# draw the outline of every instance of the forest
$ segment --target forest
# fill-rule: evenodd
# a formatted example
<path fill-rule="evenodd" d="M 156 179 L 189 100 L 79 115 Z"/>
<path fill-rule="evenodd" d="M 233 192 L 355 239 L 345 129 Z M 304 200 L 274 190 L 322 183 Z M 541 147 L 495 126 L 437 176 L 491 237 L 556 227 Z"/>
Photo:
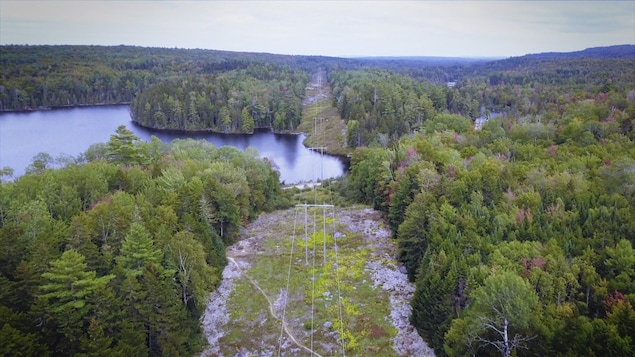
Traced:
<path fill-rule="evenodd" d="M 310 72 L 320 65 L 336 64 L 343 66 L 361 61 L 317 56 L 295 56 L 196 49 L 150 48 L 131 46 L 52 46 L 2 45 L 0 49 L 0 110 L 33 110 L 64 106 L 124 103 L 132 102 L 137 94 L 158 82 L 185 79 L 196 76 L 211 77 L 222 73 L 228 76 L 227 81 L 238 80 L 242 72 L 226 73 L 235 70 L 242 70 L 252 67 L 245 73 L 250 81 L 259 81 L 259 87 L 273 76 L 279 81 L 296 70 Z M 220 108 L 215 99 L 210 99 L 212 104 Z M 230 94 L 243 96 L 243 92 Z M 179 96 L 187 96 L 189 91 Z M 262 66 L 267 68 L 253 68 Z M 189 101 L 181 104 L 187 105 Z"/>
<path fill-rule="evenodd" d="M 227 71 L 212 77 L 190 77 L 161 81 L 140 92 L 133 100 L 130 107 L 132 120 L 144 126 L 161 129 L 186 130 L 210 130 L 227 133 L 252 133 L 255 128 L 269 128 L 277 132 L 292 131 L 299 125 L 302 115 L 302 100 L 308 79 L 308 74 L 300 70 L 293 70 L 289 67 L 276 67 L 269 64 L 259 65 L 251 65 L 244 69 Z"/>
<path fill-rule="evenodd" d="M 635 95 L 633 62 L 615 61 L 623 65 L 601 81 L 583 82 L 567 71 L 552 77 L 527 73 L 527 84 L 489 83 L 468 78 L 446 93 L 446 111 L 438 112 L 430 93 L 421 96 L 432 114 L 412 131 L 390 142 L 383 132 L 353 153 L 351 173 L 341 191 L 350 198 L 385 212 L 399 246 L 399 259 L 416 285 L 411 322 L 440 356 L 490 355 L 545 356 L 631 356 L 635 351 L 635 185 Z M 372 72 L 364 76 L 357 72 L 349 76 L 364 77 L 365 92 L 350 85 L 361 105 L 352 112 L 367 121 L 375 116 L 387 123 L 394 123 L 374 104 L 383 88 L 372 80 L 378 75 Z M 506 114 L 489 120 L 477 131 L 471 114 L 451 105 L 457 97 L 492 110 L 501 110 Z M 404 88 L 402 77 L 396 77 L 383 87 Z M 589 68 L 587 73 L 600 73 L 610 67 Z M 386 108 L 396 97 L 383 94 Z M 497 74 L 504 79 L 519 75 L 513 72 Z M 339 106 L 345 118 L 348 104 Z M 416 104 L 416 91 L 409 91 Z M 367 141 L 374 137 L 367 129 Z M 589 60 L 587 66 L 600 64 Z M 546 68 L 535 67 L 539 74 Z"/>
<path fill-rule="evenodd" d="M 197 354 L 204 346 L 198 323 L 210 292 L 218 285 L 226 262 L 225 247 L 233 243 L 242 224 L 264 210 L 271 210 L 285 205 L 278 174 L 266 160 L 259 159 L 253 149 L 242 152 L 230 147 L 216 148 L 204 141 L 178 140 L 168 146 L 155 138 L 150 142 L 142 142 L 122 125 L 108 143 L 93 145 L 74 163 L 55 171 L 34 163 L 24 177 L 0 185 L 0 303 L 0 341 L 0 356 L 62 355 L 87 356 L 184 356 Z"/>
<path fill-rule="evenodd" d="M 347 59 L 118 46 L 0 46 L 0 110 L 34 110 L 60 106 L 130 102 L 132 119 L 145 126 L 167 129 L 248 132 L 261 127 L 292 133 L 301 122 L 304 91 L 310 75 L 320 68 L 325 69 L 333 96 L 329 100 L 345 124 L 345 146 L 351 153 L 351 171 L 332 185 L 347 201 L 369 205 L 384 213 L 399 248 L 398 258 L 416 287 L 410 321 L 439 356 L 606 356 L 632 356 L 635 346 L 635 46 L 617 46 L 568 54 L 541 54 L 491 61 L 437 63 L 415 60 Z M 196 355 L 205 347 L 198 322 L 210 291 L 218 286 L 226 259 L 224 249 L 238 238 L 239 228 L 262 212 L 290 206 L 290 200 L 280 187 L 278 173 L 253 150 L 240 151 L 193 140 L 178 140 L 167 146 L 156 139 L 144 143 L 121 126 L 107 143 L 94 145 L 59 169 L 52 169 L 36 157 L 24 176 L 0 184 L 0 341 L 0 355 L 109 355 Z"/>

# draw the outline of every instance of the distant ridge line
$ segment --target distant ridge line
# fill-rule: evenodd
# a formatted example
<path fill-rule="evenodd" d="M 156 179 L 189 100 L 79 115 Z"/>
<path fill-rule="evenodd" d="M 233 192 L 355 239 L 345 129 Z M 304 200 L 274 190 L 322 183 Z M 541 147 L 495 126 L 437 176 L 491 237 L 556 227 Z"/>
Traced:
<path fill-rule="evenodd" d="M 530 58 L 555 59 L 562 58 L 635 58 L 635 44 L 624 44 L 622 45 L 618 45 L 597 47 L 593 47 L 578 51 L 568 52 L 548 52 L 523 55 L 515 58 L 523 57 Z"/>
<path fill-rule="evenodd" d="M 165 47 L 130 45 L 81 45 L 59 44 L 1 44 L 0 49 L 39 48 L 54 48 L 71 49 L 75 48 L 82 49 L 106 48 L 132 51 L 147 50 L 162 52 L 180 51 L 230 56 L 243 55 L 250 55 L 256 57 L 272 57 L 303 58 L 358 61 L 390 61 L 413 62 L 444 63 L 453 62 L 457 64 L 465 64 L 503 60 L 513 58 L 542 58 L 547 59 L 570 58 L 635 58 L 635 44 L 626 44 L 592 47 L 577 51 L 563 52 L 550 52 L 532 53 L 516 56 L 391 56 L 356 55 L 344 56 L 270 53 L 257 51 L 234 51 L 218 49 Z"/>

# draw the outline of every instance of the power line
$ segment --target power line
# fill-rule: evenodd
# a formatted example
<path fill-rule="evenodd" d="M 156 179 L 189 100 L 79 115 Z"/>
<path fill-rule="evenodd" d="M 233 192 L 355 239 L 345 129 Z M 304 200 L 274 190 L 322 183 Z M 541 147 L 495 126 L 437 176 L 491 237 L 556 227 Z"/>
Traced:
<path fill-rule="evenodd" d="M 289 294 L 290 278 L 293 259 L 294 246 L 295 242 L 296 231 L 297 215 L 298 210 L 295 209 L 293 230 L 292 241 L 290 252 L 289 262 L 288 269 L 286 285 L 286 296 L 284 296 L 283 309 L 281 319 L 281 325 L 280 336 L 278 342 L 278 357 L 281 353 L 282 339 L 284 329 L 286 310 Z"/>
<path fill-rule="evenodd" d="M 304 204 L 297 204 L 296 207 L 305 207 L 305 234 L 307 241 L 305 248 L 309 249 L 308 248 L 308 236 L 307 229 L 308 225 L 307 220 L 308 213 L 307 212 L 308 207 L 323 207 L 324 217 L 324 242 L 323 249 L 324 259 L 324 263 L 326 263 L 326 225 L 325 220 L 326 222 L 326 207 L 335 207 L 331 204 Z M 305 255 L 306 265 L 308 265 L 308 250 L 305 250 Z M 315 219 L 314 224 L 315 226 Z"/>
<path fill-rule="evenodd" d="M 326 220 L 326 207 L 324 204 L 323 209 L 323 264 L 326 265 Z"/>
<path fill-rule="evenodd" d="M 344 323 L 342 310 L 340 281 L 339 270 L 338 250 L 339 250 L 338 246 L 337 241 L 334 234 L 334 244 L 336 279 L 338 297 L 339 317 L 339 326 L 340 329 L 339 334 L 339 338 L 342 351 L 342 356 L 346 356 L 345 352 L 344 329 Z M 333 205 L 333 224 L 334 226 L 335 214 L 335 209 Z M 333 232 L 335 232 L 333 227 Z"/>
<path fill-rule="evenodd" d="M 315 297 L 315 275 L 316 270 L 315 265 L 316 238 L 315 240 L 316 232 L 316 220 L 317 220 L 315 211 L 314 209 L 313 224 L 313 232 L 312 237 L 313 235 L 312 266 L 312 278 L 311 307 L 311 320 L 310 343 L 310 347 L 313 351 L 314 329 L 314 317 L 315 303 L 314 305 Z"/>
<path fill-rule="evenodd" d="M 331 230 L 333 235 L 334 244 L 335 268 L 338 299 L 339 319 L 339 329 L 338 334 L 341 347 L 342 356 L 346 356 L 345 351 L 344 328 L 344 324 L 342 308 L 341 287 L 341 283 L 339 273 L 340 269 L 338 255 L 339 249 L 335 235 L 335 219 L 336 217 L 331 184 L 328 188 L 330 202 L 330 206 L 332 210 Z M 324 248 L 324 264 L 326 264 L 326 209 L 327 205 L 323 205 Z M 322 78 L 323 70 L 319 68 L 318 79 L 319 84 L 318 89 L 318 109 L 320 106 L 319 98 L 322 90 Z M 323 183 L 323 168 L 322 164 L 324 153 L 328 148 L 324 146 L 320 146 L 316 148 L 320 150 L 321 158 L 321 177 Z M 323 135 L 325 134 L 323 118 L 320 118 L 321 129 L 320 132 L 320 140 L 322 143 L 324 139 Z"/>
<path fill-rule="evenodd" d="M 305 207 L 304 211 L 305 215 L 304 220 L 305 232 L 305 236 L 304 238 L 306 242 L 305 247 L 305 265 L 308 265 L 308 239 L 309 241 L 308 234 L 308 225 L 307 221 L 308 217 L 308 207 L 305 202 Z"/>
<path fill-rule="evenodd" d="M 331 204 L 318 204 L 316 185 L 313 185 L 314 203 L 297 204 L 295 212 L 293 234 L 293 240 L 291 246 L 291 251 L 287 276 L 286 290 L 287 296 L 284 302 L 282 321 L 282 325 L 279 342 L 278 355 L 280 357 L 281 349 L 281 343 L 284 330 L 284 321 L 289 293 L 291 269 L 293 262 L 293 253 L 296 231 L 298 208 L 304 207 L 304 222 L 305 230 L 304 234 L 305 248 L 305 266 L 309 266 L 308 252 L 310 243 L 309 232 L 308 211 L 309 207 L 316 208 L 322 208 L 322 212 L 323 220 L 322 224 L 323 232 L 323 267 L 326 268 L 327 260 L 327 208 L 331 208 L 332 219 L 330 225 L 334 239 L 334 245 L 333 245 L 335 261 L 333 265 L 335 268 L 335 278 L 337 286 L 338 314 L 339 322 L 338 341 L 341 347 L 341 354 L 345 357 L 345 342 L 341 286 L 339 259 L 339 249 L 335 235 L 335 221 L 336 215 L 332 189 L 329 185 L 328 194 Z M 315 308 L 316 263 L 317 219 L 318 209 L 312 209 L 313 219 L 312 245 L 311 302 L 311 317 L 310 348 L 305 348 L 310 354 L 320 356 L 314 350 Z M 316 116 L 314 120 L 314 127 L 315 143 L 319 144 L 323 139 L 324 124 L 321 120 L 318 127 L 319 96 L 321 89 L 322 74 L 318 71 L 318 100 L 315 107 L 316 111 Z M 321 160 L 320 181 L 323 181 L 323 162 L 324 153 L 328 148 L 325 146 L 315 146 L 308 149 L 320 152 Z M 318 182 L 316 170 L 314 173 L 314 182 Z"/>

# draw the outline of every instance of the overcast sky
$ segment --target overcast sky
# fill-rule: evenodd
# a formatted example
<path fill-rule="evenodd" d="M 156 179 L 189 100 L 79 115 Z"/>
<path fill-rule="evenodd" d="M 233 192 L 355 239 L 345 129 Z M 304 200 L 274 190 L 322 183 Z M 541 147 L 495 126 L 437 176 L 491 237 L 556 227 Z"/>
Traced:
<path fill-rule="evenodd" d="M 554 51 L 562 52 L 579 50 L 590 47 L 635 43 L 635 1 L 390 1 L 386 0 L 368 1 L 269 1 L 213 1 L 98 1 L 90 0 L 58 1 L 0 0 L 0 44 L 63 44 L 128 45 L 210 49 L 308 55 L 347 56 L 515 56 L 531 53 Z"/>

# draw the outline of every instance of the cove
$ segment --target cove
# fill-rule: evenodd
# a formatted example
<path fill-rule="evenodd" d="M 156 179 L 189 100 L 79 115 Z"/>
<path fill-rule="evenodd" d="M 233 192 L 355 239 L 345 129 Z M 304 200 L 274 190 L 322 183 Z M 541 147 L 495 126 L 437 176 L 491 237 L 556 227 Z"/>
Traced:
<path fill-rule="evenodd" d="M 190 138 L 206 140 L 218 147 L 225 146 L 232 146 L 242 150 L 248 147 L 254 147 L 261 157 L 266 157 L 279 169 L 281 183 L 295 183 L 342 176 L 346 168 L 344 162 L 335 157 L 320 154 L 307 149 L 302 143 L 305 134 L 276 134 L 266 130 L 259 130 L 252 134 L 226 134 L 206 132 L 188 132 L 166 131 L 145 128 L 131 122 L 128 105 L 112 105 L 68 108 L 29 112 L 8 112 L 0 113 L 0 168 L 8 166 L 14 169 L 14 177 L 22 176 L 35 155 L 44 151 L 54 158 L 66 155 L 75 157 L 87 150 L 91 144 L 106 143 L 119 125 L 124 125 L 142 140 L 149 141 L 153 135 L 166 144 L 173 140 Z"/>

